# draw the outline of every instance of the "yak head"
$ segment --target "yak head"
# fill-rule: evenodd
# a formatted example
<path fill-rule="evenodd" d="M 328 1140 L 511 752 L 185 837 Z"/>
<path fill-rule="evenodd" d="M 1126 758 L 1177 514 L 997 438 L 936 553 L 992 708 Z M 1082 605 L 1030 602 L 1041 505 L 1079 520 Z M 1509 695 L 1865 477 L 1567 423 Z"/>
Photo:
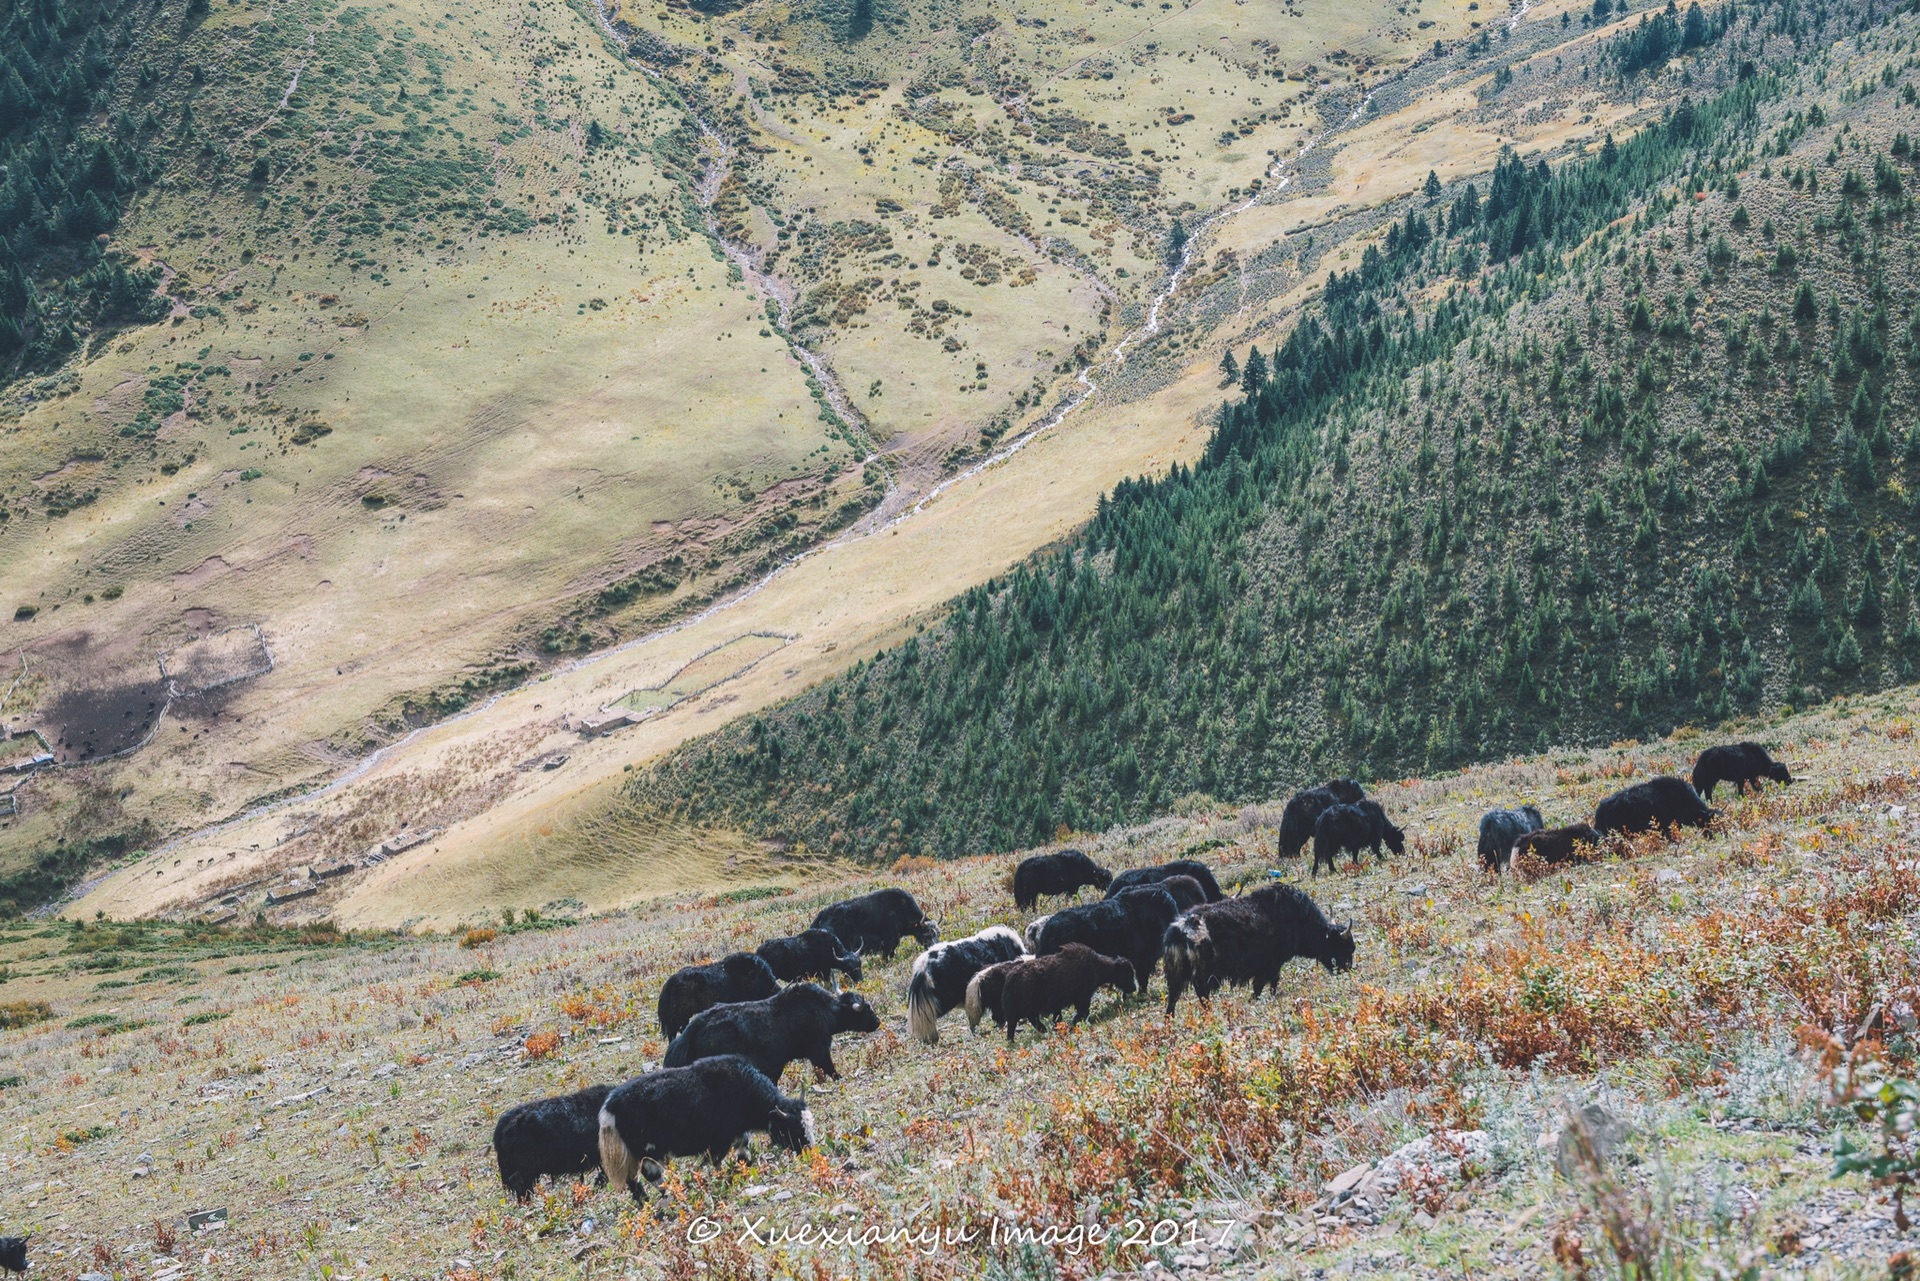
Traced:
<path fill-rule="evenodd" d="M 1131 962 L 1125 959 L 1116 958 L 1112 962 L 1113 968 L 1110 972 L 1110 982 L 1123 994 L 1131 995 L 1138 990 L 1135 968 Z"/>
<path fill-rule="evenodd" d="M 1344 924 L 1329 926 L 1326 952 L 1319 959 L 1330 973 L 1344 972 L 1351 970 L 1355 949 L 1355 943 L 1351 922 Z"/>
<path fill-rule="evenodd" d="M 1403 830 L 1396 826 L 1390 820 L 1383 823 L 1383 833 L 1386 846 L 1396 855 L 1403 855 L 1405 850 L 1405 839 Z"/>
<path fill-rule="evenodd" d="M 848 991 L 838 993 L 834 1011 L 834 1033 L 871 1032 L 880 1029 L 880 1020 L 869 1002 L 860 993 Z"/>
<path fill-rule="evenodd" d="M 1775 762 L 1767 768 L 1767 776 L 1773 781 L 1783 784 L 1790 784 L 1794 781 L 1787 766 L 1783 763 Z"/>
<path fill-rule="evenodd" d="M 913 929 L 912 936 L 924 947 L 930 947 L 939 941 L 939 932 L 936 926 L 930 921 L 924 919 Z"/>
<path fill-rule="evenodd" d="M 768 1136 L 777 1145 L 791 1151 L 799 1152 L 815 1143 L 814 1123 L 811 1111 L 803 1101 L 790 1108 L 777 1106 L 769 1114 L 767 1125 Z"/>
<path fill-rule="evenodd" d="M 834 954 L 833 959 L 834 965 L 856 983 L 862 980 L 863 975 L 861 955 L 864 945 L 851 952 L 842 951 L 836 942 L 833 950 Z"/>

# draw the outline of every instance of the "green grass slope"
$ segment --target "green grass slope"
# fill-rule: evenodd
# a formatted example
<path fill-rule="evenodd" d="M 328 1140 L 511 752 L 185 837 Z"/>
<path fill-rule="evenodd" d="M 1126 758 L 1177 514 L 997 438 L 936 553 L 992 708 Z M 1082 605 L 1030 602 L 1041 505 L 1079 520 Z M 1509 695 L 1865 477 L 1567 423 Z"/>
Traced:
<path fill-rule="evenodd" d="M 1206 457 L 1193 469 L 1121 486 L 1075 542 L 968 596 L 927 633 L 789 704 L 684 748 L 629 786 L 630 804 L 871 856 L 1004 849 L 1165 811 L 1184 794 L 1257 798 L 1332 769 L 1390 776 L 1562 742 L 1598 742 L 1909 679 L 1920 656 L 1914 523 L 1920 511 L 1920 320 L 1915 319 L 1913 20 L 1755 5 L 1687 24 L 1678 16 L 1613 37 L 1582 74 L 1680 90 L 1673 107 L 1643 131 L 1551 164 L 1507 156 L 1492 175 L 1420 193 L 1388 210 L 1278 347 L 1241 359 L 1242 396 L 1221 409 Z"/>

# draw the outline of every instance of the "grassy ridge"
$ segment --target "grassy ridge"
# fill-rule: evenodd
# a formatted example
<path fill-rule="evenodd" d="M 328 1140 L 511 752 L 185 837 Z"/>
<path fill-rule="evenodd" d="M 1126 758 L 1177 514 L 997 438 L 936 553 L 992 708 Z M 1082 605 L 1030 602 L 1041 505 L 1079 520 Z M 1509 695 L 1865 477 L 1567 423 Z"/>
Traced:
<path fill-rule="evenodd" d="M 1276 352 L 1248 354 L 1239 401 L 1222 408 L 1204 461 L 1119 487 L 1076 543 L 964 597 L 940 626 L 784 707 L 685 748 L 630 786 L 631 802 L 868 855 L 1001 849 L 1162 812 L 1188 792 L 1245 800 L 1334 767 L 1391 775 L 1568 741 L 1601 741 L 1907 679 L 1920 655 L 1913 538 L 1920 333 L 1913 318 L 1912 103 L 1896 89 L 1913 65 L 1905 22 L 1829 50 L 1865 19 L 1759 6 L 1736 11 L 1687 71 L 1693 91 L 1646 131 L 1557 166 L 1505 156 L 1490 178 L 1407 200 Z"/>

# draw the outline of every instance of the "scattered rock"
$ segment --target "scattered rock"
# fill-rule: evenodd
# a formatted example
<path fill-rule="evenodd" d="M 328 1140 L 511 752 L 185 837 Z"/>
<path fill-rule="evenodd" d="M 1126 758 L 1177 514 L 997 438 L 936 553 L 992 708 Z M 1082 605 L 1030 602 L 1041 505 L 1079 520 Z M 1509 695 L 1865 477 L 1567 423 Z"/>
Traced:
<path fill-rule="evenodd" d="M 206 1210 L 190 1212 L 187 1217 L 188 1230 L 193 1233 L 208 1232 L 224 1230 L 228 1221 L 228 1211 L 225 1207 Z"/>

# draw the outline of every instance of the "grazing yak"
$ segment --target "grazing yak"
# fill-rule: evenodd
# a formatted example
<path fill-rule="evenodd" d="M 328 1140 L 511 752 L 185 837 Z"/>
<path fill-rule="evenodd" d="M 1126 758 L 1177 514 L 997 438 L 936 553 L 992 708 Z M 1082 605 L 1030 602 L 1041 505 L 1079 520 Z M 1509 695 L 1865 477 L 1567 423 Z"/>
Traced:
<path fill-rule="evenodd" d="M 23 1273 L 30 1267 L 27 1255 L 28 1238 L 20 1236 L 0 1237 L 0 1267 L 8 1271 Z"/>
<path fill-rule="evenodd" d="M 1576 858 L 1576 846 L 1582 844 L 1597 850 L 1602 838 L 1594 828 L 1584 823 L 1530 832 L 1519 837 L 1510 853 L 1508 863 L 1526 853 L 1531 853 L 1547 864 L 1569 863 Z"/>
<path fill-rule="evenodd" d="M 678 1034 L 696 1014 L 717 1004 L 758 1000 L 772 995 L 780 989 L 775 974 L 766 961 L 753 953 L 737 952 L 709 964 L 685 967 L 669 977 L 662 986 L 657 1005 L 657 1014 L 662 1033 L 669 1040 Z"/>
<path fill-rule="evenodd" d="M 1716 815 L 1685 780 L 1670 776 L 1660 776 L 1622 789 L 1603 799 L 1596 808 L 1593 825 L 1602 836 L 1618 832 L 1636 832 L 1652 829 L 1667 830 L 1671 825 L 1705 827 Z"/>
<path fill-rule="evenodd" d="M 1710 801 L 1714 790 L 1721 783 L 1735 784 L 1742 795 L 1765 779 L 1787 785 L 1794 781 L 1786 765 L 1775 760 L 1762 745 L 1749 741 L 1709 747 L 1699 755 L 1692 773 L 1692 786 L 1702 799 Z"/>
<path fill-rule="evenodd" d="M 1014 874 L 1013 890 L 1016 907 L 1023 912 L 1031 910 L 1042 895 L 1067 896 L 1076 894 L 1084 886 L 1105 890 L 1113 879 L 1112 873 L 1094 863 L 1082 850 L 1069 849 L 1053 854 L 1031 856 L 1021 861 Z"/>
<path fill-rule="evenodd" d="M 1478 855 L 1486 871 L 1498 871 L 1505 867 L 1516 841 L 1525 833 L 1542 830 L 1545 825 L 1540 811 L 1532 804 L 1514 808 L 1497 808 L 1486 811 L 1479 823 Z"/>
<path fill-rule="evenodd" d="M 557 1179 L 599 1170 L 599 1113 L 613 1086 L 596 1085 L 575 1093 L 520 1104 L 501 1114 L 494 1127 L 493 1144 L 503 1186 L 517 1201 L 526 1202 L 542 1175 Z"/>
<path fill-rule="evenodd" d="M 1353 779 L 1335 779 L 1316 787 L 1299 791 L 1289 801 L 1284 810 L 1278 836 L 1279 853 L 1286 857 L 1298 857 L 1314 834 L 1316 823 L 1321 813 L 1336 804 L 1356 804 L 1366 798 L 1363 789 Z"/>
<path fill-rule="evenodd" d="M 1325 809 L 1316 821 L 1314 832 L 1313 874 L 1317 875 L 1323 861 L 1330 872 L 1340 851 L 1348 852 L 1356 864 L 1361 850 L 1370 848 L 1375 858 L 1379 859 L 1382 842 L 1396 855 L 1404 853 L 1404 833 L 1388 819 L 1382 807 L 1372 800 L 1363 800 L 1355 804 L 1338 804 Z"/>
<path fill-rule="evenodd" d="M 745 1058 L 729 1055 L 649 1072 L 612 1090 L 598 1113 L 598 1151 L 606 1179 L 644 1202 L 638 1177 L 644 1160 L 663 1164 L 670 1157 L 704 1154 L 716 1165 L 749 1133 L 766 1132 L 774 1144 L 796 1153 L 814 1143 L 813 1117 L 802 1101 L 782 1095 L 770 1079 Z"/>
<path fill-rule="evenodd" d="M 814 917 L 810 928 L 831 930 L 844 947 L 864 954 L 873 953 L 892 959 L 901 938 L 911 936 L 925 947 L 938 941 L 938 930 L 927 918 L 913 897 L 902 889 L 888 888 L 829 905 Z"/>
<path fill-rule="evenodd" d="M 965 1008 L 971 1030 L 977 1030 L 982 1018 L 990 1014 L 997 1025 L 1004 1026 L 1006 1021 L 1003 1010 L 1002 999 L 1006 978 L 1016 966 L 1026 963 L 1032 957 L 1024 954 L 1011 960 L 991 965 L 975 974 L 967 985 L 965 996 Z"/>
<path fill-rule="evenodd" d="M 914 962 L 907 990 L 908 1024 L 912 1036 L 928 1045 L 938 1044 L 937 1020 L 950 1010 L 963 1004 L 969 981 L 984 968 L 1025 955 L 1025 947 L 1019 935 L 1005 925 L 993 925 L 967 938 L 939 943 L 921 953 Z"/>
<path fill-rule="evenodd" d="M 1145 990 L 1159 957 L 1166 929 L 1180 913 L 1173 895 L 1157 885 L 1129 888 L 1116 897 L 1092 904 L 1067 908 L 1049 917 L 1040 931 L 1035 952 L 1042 956 L 1058 952 L 1069 943 L 1083 943 L 1099 954 L 1129 960 L 1141 990 Z"/>
<path fill-rule="evenodd" d="M 1032 953 L 1037 952 L 1040 933 L 1046 924 L 1051 918 L 1051 914 L 1041 916 L 1032 921 L 1026 926 L 1022 936 L 1027 952 Z"/>
<path fill-rule="evenodd" d="M 1037 1031 L 1045 1033 L 1055 1018 L 1070 1006 L 1075 1009 L 1075 1023 L 1088 1018 L 1093 996 L 1101 987 L 1115 986 L 1125 995 L 1136 991 L 1135 970 L 1128 960 L 1106 956 L 1080 943 L 1069 943 L 1054 953 L 1028 960 L 1010 969 L 1001 992 L 1001 1006 L 1010 1045 L 1022 1021 L 1031 1022 Z"/>
<path fill-rule="evenodd" d="M 778 980 L 789 983 L 805 980 L 829 981 L 834 972 L 844 973 L 850 981 L 857 983 L 862 979 L 862 966 L 859 953 L 846 951 L 831 930 L 813 928 L 794 936 L 769 940 L 756 949 L 756 955 L 766 962 Z"/>
<path fill-rule="evenodd" d="M 1219 900 L 1209 898 L 1203 885 L 1191 876 L 1183 874 L 1168 877 L 1156 883 L 1158 887 L 1169 893 L 1174 899 L 1179 911 L 1184 912 L 1205 903 Z"/>
<path fill-rule="evenodd" d="M 1250 984 L 1255 998 L 1267 987 L 1277 988 L 1279 971 L 1288 960 L 1300 957 L 1319 961 L 1330 973 L 1349 971 L 1356 948 L 1350 924 L 1333 925 L 1313 900 L 1295 886 L 1273 884 L 1241 897 L 1195 908 L 1174 922 L 1164 934 L 1163 947 L 1167 967 L 1168 1015 L 1175 1011 L 1179 998 L 1189 986 L 1202 1001 L 1223 985 Z"/>
<path fill-rule="evenodd" d="M 855 992 L 832 992 L 811 983 L 792 985 L 763 1000 L 716 1006 L 696 1016 L 670 1044 L 663 1058 L 663 1066 L 680 1067 L 712 1056 L 741 1055 L 772 1080 L 777 1081 L 788 1062 L 803 1059 L 835 1079 L 839 1074 L 831 1055 L 833 1035 L 876 1031 L 881 1026 L 877 1015 L 864 997 Z"/>
<path fill-rule="evenodd" d="M 1165 864 L 1130 870 L 1115 877 L 1105 892 L 1104 898 L 1112 899 L 1127 890 L 1146 886 L 1157 885 L 1172 877 L 1181 876 L 1191 877 L 1201 887 L 1208 901 L 1217 901 L 1224 897 L 1212 872 L 1205 864 L 1193 859 L 1179 859 Z"/>

